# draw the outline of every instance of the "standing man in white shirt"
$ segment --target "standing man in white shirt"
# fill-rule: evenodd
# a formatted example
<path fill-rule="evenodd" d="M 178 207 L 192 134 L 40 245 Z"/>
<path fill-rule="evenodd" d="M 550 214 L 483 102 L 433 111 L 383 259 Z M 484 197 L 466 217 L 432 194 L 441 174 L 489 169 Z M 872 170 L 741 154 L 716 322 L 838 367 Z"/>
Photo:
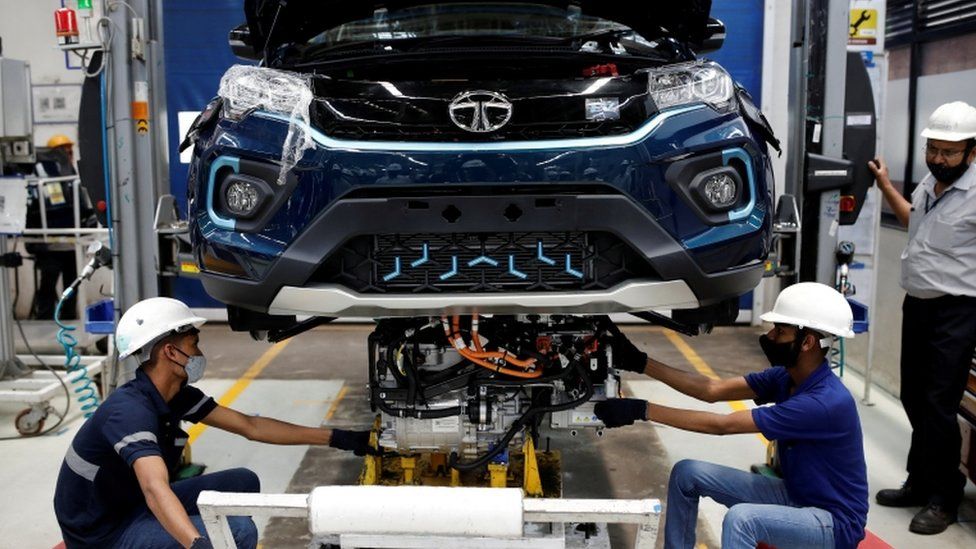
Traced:
<path fill-rule="evenodd" d="M 956 416 L 966 383 L 976 341 L 976 167 L 976 108 L 963 102 L 951 102 L 936 108 L 921 136 L 926 138 L 925 157 L 930 173 L 918 184 L 909 203 L 892 185 L 883 159 L 868 163 L 882 194 L 902 225 L 908 228 L 909 242 L 901 257 L 901 286 L 908 292 L 903 305 L 901 357 L 901 400 L 913 429 L 907 464 L 908 477 L 902 488 L 881 490 L 876 496 L 878 504 L 897 507 L 922 506 L 911 522 L 909 530 L 919 534 L 938 534 L 954 522 L 967 478 L 959 471 L 961 438 Z"/>

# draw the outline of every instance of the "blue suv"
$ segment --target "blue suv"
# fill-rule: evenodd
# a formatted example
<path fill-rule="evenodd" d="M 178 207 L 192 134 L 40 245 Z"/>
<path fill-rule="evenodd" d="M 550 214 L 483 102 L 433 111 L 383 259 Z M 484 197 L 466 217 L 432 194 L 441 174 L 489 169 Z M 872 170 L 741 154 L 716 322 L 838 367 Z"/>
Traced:
<path fill-rule="evenodd" d="M 772 174 L 766 147 L 777 143 L 763 115 L 720 65 L 697 57 L 721 46 L 725 26 L 709 16 L 709 1 L 655 3 L 654 7 L 621 0 L 466 2 L 246 0 L 247 23 L 231 31 L 230 44 L 238 56 L 262 60 L 258 66 L 236 65 L 224 77 L 219 95 L 196 120 L 184 145 L 195 145 L 189 178 L 191 240 L 206 291 L 228 305 L 238 328 L 263 328 L 280 315 L 395 317 L 483 313 L 603 314 L 654 309 L 697 310 L 703 323 L 734 310 L 738 296 L 756 287 L 771 240 Z"/>

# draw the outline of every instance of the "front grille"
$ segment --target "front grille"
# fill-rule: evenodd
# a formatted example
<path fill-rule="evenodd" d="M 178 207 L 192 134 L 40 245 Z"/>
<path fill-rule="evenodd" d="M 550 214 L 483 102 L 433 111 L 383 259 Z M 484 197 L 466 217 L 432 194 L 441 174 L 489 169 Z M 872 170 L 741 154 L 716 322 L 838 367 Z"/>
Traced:
<path fill-rule="evenodd" d="M 620 135 L 631 132 L 634 128 L 630 125 L 616 121 L 611 122 L 584 122 L 549 124 L 511 125 L 490 134 L 475 134 L 462 131 L 453 126 L 441 125 L 426 125 L 406 126 L 369 122 L 359 122 L 355 124 L 334 124 L 326 127 L 324 131 L 332 138 L 351 140 L 406 140 L 414 142 L 454 142 L 498 140 L 520 141 L 554 139 L 568 139 Z"/>
<path fill-rule="evenodd" d="M 356 237 L 330 256 L 317 272 L 312 281 L 339 284 L 361 293 L 506 292 L 515 291 L 545 292 L 606 289 L 630 279 L 654 277 L 655 273 L 646 260 L 628 245 L 612 234 L 596 232 L 475 233 L 374 235 Z"/>

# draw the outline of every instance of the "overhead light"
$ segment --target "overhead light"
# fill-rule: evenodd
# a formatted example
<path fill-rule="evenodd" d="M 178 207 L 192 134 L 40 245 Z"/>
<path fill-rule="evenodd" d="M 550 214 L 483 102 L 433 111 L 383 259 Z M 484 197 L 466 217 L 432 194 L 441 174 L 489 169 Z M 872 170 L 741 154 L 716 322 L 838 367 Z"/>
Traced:
<path fill-rule="evenodd" d="M 604 87 L 604 86 L 613 79 L 610 77 L 600 77 L 581 93 L 584 95 L 589 95 L 594 93 Z"/>
<path fill-rule="evenodd" d="M 392 83 L 383 81 L 378 83 L 392 95 L 396 97 L 404 97 L 403 93 Z"/>

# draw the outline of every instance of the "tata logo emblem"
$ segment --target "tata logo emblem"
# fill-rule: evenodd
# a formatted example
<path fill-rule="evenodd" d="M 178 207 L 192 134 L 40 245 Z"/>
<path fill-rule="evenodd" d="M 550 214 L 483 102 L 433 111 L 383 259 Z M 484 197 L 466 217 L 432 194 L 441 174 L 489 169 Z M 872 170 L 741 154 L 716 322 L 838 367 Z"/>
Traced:
<path fill-rule="evenodd" d="M 479 90 L 461 93 L 452 100 L 449 106 L 449 115 L 454 124 L 464 130 L 475 133 L 486 133 L 495 131 L 503 127 L 510 121 L 513 110 L 513 105 L 504 95 L 495 92 Z"/>

